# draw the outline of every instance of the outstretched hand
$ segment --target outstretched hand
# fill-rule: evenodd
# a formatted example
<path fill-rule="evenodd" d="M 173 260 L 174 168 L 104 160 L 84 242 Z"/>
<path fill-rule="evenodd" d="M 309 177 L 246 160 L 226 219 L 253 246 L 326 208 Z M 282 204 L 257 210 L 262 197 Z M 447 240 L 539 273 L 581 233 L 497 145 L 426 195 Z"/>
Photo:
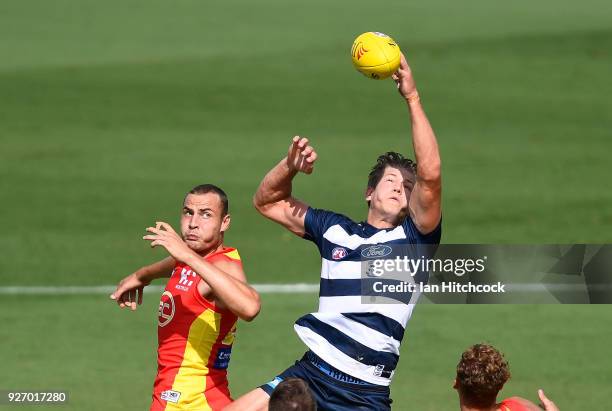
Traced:
<path fill-rule="evenodd" d="M 313 147 L 308 144 L 310 140 L 295 135 L 289 148 L 287 159 L 287 165 L 292 171 L 301 172 L 307 174 L 311 174 L 314 168 L 314 164 L 317 158 L 317 154 Z"/>
<path fill-rule="evenodd" d="M 152 234 L 144 235 L 142 239 L 150 241 L 151 247 L 161 246 L 164 247 L 173 258 L 178 261 L 184 262 L 194 253 L 187 245 L 176 231 L 168 223 L 162 222 L 156 222 L 156 227 L 149 227 L 145 230 Z"/>
<path fill-rule="evenodd" d="M 398 91 L 403 98 L 407 100 L 418 98 L 418 94 L 413 76 L 411 70 L 403 53 L 400 53 L 400 65 L 397 71 L 392 75 L 392 79 L 395 81 Z"/>
<path fill-rule="evenodd" d="M 115 291 L 110 296 L 110 298 L 116 301 L 120 308 L 124 308 L 127 307 L 134 311 L 136 310 L 137 306 L 142 304 L 144 287 L 150 283 L 141 280 L 135 273 L 124 278 L 118 285 Z"/>

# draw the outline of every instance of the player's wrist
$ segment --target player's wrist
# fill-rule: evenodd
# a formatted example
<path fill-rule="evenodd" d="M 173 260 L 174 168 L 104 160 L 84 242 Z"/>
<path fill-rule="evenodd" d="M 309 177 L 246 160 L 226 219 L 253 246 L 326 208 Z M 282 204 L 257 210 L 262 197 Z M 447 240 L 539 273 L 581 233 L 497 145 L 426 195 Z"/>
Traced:
<path fill-rule="evenodd" d="M 420 103 L 420 96 L 417 89 L 414 90 L 404 95 L 403 96 L 407 104 L 410 105 L 416 104 Z"/>

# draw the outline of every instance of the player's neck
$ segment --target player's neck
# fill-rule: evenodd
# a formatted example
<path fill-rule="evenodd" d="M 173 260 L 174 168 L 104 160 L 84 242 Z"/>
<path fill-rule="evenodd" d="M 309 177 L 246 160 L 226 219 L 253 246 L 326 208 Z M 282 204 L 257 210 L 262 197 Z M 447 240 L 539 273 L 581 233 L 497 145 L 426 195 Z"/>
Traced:
<path fill-rule="evenodd" d="M 498 411 L 498 407 L 496 403 L 489 407 L 476 407 L 465 404 L 460 398 L 460 410 L 463 411 Z"/>
<path fill-rule="evenodd" d="M 224 248 L 223 239 L 222 237 L 220 241 L 218 244 L 197 253 L 204 258 L 221 250 Z"/>
<path fill-rule="evenodd" d="M 366 222 L 370 225 L 378 229 L 385 229 L 394 228 L 399 225 L 400 222 L 398 216 L 390 216 L 384 215 L 370 208 L 368 211 L 368 214 Z"/>

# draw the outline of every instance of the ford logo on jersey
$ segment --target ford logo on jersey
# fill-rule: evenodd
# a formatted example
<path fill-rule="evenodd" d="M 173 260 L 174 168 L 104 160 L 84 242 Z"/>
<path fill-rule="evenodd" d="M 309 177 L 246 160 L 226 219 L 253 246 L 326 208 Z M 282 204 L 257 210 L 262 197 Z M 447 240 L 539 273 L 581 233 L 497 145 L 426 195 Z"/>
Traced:
<path fill-rule="evenodd" d="M 374 245 L 366 248 L 361 251 L 361 256 L 365 258 L 374 258 L 379 259 L 389 255 L 392 251 L 392 247 L 385 245 Z"/>

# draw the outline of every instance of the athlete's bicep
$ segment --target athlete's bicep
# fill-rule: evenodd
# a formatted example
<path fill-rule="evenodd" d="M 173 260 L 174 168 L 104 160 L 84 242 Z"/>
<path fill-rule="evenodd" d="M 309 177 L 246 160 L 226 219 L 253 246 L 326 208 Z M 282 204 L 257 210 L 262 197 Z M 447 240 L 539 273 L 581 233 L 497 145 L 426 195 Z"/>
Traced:
<path fill-rule="evenodd" d="M 298 236 L 303 236 L 305 232 L 304 222 L 306 213 L 309 207 L 307 204 L 293 197 L 289 197 L 288 199 L 279 201 L 262 207 L 258 208 L 259 212 L 266 217 L 280 224 Z"/>
<path fill-rule="evenodd" d="M 246 284 L 247 282 L 245 273 L 241 264 L 237 262 L 231 261 L 224 259 L 220 259 L 213 262 L 212 263 L 215 267 L 224 272 L 233 278 L 237 280 Z"/>
<path fill-rule="evenodd" d="M 417 228 L 421 234 L 428 234 L 434 230 L 439 224 L 441 217 L 441 185 L 440 181 L 428 182 L 421 180 L 420 181 L 417 176 L 417 180 L 411 194 L 409 204 L 409 209 L 410 215 Z"/>
<path fill-rule="evenodd" d="M 157 273 L 159 277 L 170 277 L 173 271 L 176 264 L 176 260 L 173 257 L 169 256 L 162 260 L 152 265 L 152 269 Z"/>

